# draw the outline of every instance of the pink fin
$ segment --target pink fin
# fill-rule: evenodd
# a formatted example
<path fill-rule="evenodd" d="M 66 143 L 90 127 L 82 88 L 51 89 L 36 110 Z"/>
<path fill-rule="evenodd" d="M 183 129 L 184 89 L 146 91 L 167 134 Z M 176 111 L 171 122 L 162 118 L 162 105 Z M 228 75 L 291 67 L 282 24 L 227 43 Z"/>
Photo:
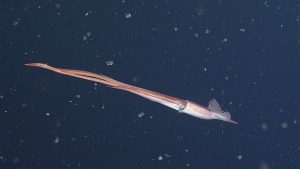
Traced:
<path fill-rule="evenodd" d="M 209 101 L 209 105 L 208 108 L 213 111 L 217 113 L 221 113 L 222 111 L 220 106 L 216 99 L 213 99 Z"/>

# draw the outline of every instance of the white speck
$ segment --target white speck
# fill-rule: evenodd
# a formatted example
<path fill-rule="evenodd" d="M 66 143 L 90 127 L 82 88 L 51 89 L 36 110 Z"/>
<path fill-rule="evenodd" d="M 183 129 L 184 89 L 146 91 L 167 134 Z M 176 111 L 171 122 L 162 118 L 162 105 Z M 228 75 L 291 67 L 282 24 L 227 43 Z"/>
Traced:
<path fill-rule="evenodd" d="M 207 70 L 206 66 L 204 69 L 205 73 Z"/>
<path fill-rule="evenodd" d="M 282 128 L 284 129 L 288 128 L 288 123 L 286 122 L 282 122 L 281 125 Z"/>
<path fill-rule="evenodd" d="M 264 123 L 264 124 L 261 125 L 262 130 L 267 130 L 268 129 L 268 125 Z"/>
<path fill-rule="evenodd" d="M 237 157 L 239 161 L 240 160 L 243 158 L 242 155 L 238 155 Z"/>
<path fill-rule="evenodd" d="M 185 165 L 188 167 L 192 166 L 188 163 Z"/>
<path fill-rule="evenodd" d="M 57 144 L 58 144 L 60 140 L 58 136 L 56 136 L 54 140 L 54 143 Z"/>
<path fill-rule="evenodd" d="M 132 17 L 132 14 L 130 13 L 125 13 L 125 18 L 128 19 Z"/>
<path fill-rule="evenodd" d="M 165 157 L 169 158 L 172 157 L 172 156 L 166 153 L 165 154 L 164 153 Z"/>
<path fill-rule="evenodd" d="M 224 43 L 228 41 L 227 37 L 226 39 L 225 37 L 222 42 Z"/>
<path fill-rule="evenodd" d="M 270 7 L 270 5 L 269 5 L 267 0 L 264 2 L 264 4 L 266 7 Z"/>
<path fill-rule="evenodd" d="M 105 107 L 104 103 L 101 107 L 103 110 Z"/>
<path fill-rule="evenodd" d="M 94 83 L 94 89 L 97 90 L 98 86 L 98 84 L 96 83 Z"/>
<path fill-rule="evenodd" d="M 159 161 L 163 160 L 163 156 L 159 156 L 158 159 Z"/>
<path fill-rule="evenodd" d="M 12 25 L 14 26 L 18 26 L 20 22 L 20 19 L 19 19 L 15 21 L 13 21 Z"/>
<path fill-rule="evenodd" d="M 5 97 L 2 95 L 0 95 L 0 99 L 3 99 Z"/>
<path fill-rule="evenodd" d="M 89 11 L 85 13 L 85 16 L 89 16 L 87 15 L 91 14 L 92 11 Z"/>
<path fill-rule="evenodd" d="M 186 149 L 185 148 L 185 152 L 188 152 L 190 150 Z"/>
<path fill-rule="evenodd" d="M 107 66 L 112 66 L 114 63 L 114 61 L 110 60 L 111 61 L 107 61 L 105 62 Z"/>
<path fill-rule="evenodd" d="M 80 94 L 78 94 L 75 96 L 78 100 L 80 98 Z"/>
<path fill-rule="evenodd" d="M 13 159 L 13 162 L 14 164 L 19 163 L 19 157 L 18 159 L 17 157 Z"/>
<path fill-rule="evenodd" d="M 206 34 L 209 34 L 210 32 L 209 28 L 208 30 L 207 28 L 205 31 Z"/>
<path fill-rule="evenodd" d="M 238 29 L 242 32 L 245 32 L 245 29 L 243 28 Z"/>
<path fill-rule="evenodd" d="M 196 38 L 200 36 L 198 35 L 200 34 L 196 33 L 194 35 Z"/>
<path fill-rule="evenodd" d="M 83 35 L 82 39 L 85 41 L 89 40 L 87 39 L 93 34 L 90 32 L 88 32 L 84 35 Z"/>
<path fill-rule="evenodd" d="M 138 117 L 141 118 L 146 114 L 143 112 L 142 112 L 138 114 Z"/>
<path fill-rule="evenodd" d="M 89 38 L 92 34 L 91 32 L 87 32 L 86 34 Z"/>
<path fill-rule="evenodd" d="M 46 113 L 46 116 L 50 116 L 50 113 Z"/>
<path fill-rule="evenodd" d="M 225 80 L 229 80 L 229 76 L 228 78 L 226 75 Z"/>
<path fill-rule="evenodd" d="M 57 3 L 56 2 L 55 6 L 57 9 L 61 8 L 61 4 Z"/>
<path fill-rule="evenodd" d="M 261 162 L 260 166 L 259 164 L 259 169 L 269 169 L 269 165 L 265 162 Z"/>
<path fill-rule="evenodd" d="M 174 27 L 174 31 L 178 31 L 178 28 L 176 27 Z"/>
<path fill-rule="evenodd" d="M 280 113 L 284 113 L 285 112 L 283 108 L 280 108 L 279 111 Z"/>

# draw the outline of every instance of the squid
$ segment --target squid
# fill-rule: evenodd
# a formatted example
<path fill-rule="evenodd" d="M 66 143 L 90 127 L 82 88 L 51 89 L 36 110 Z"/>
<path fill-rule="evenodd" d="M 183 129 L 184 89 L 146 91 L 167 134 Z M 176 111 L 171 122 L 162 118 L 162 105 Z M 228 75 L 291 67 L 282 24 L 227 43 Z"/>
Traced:
<path fill-rule="evenodd" d="M 25 66 L 37 67 L 51 71 L 56 72 L 56 73 L 79 78 L 91 81 L 105 85 L 111 88 L 117 89 L 129 92 L 140 96 L 150 100 L 161 104 L 176 110 L 180 113 L 184 113 L 192 116 L 197 118 L 209 120 L 214 119 L 223 121 L 235 124 L 239 124 L 237 122 L 231 119 L 231 114 L 228 112 L 222 110 L 218 102 L 214 99 L 209 101 L 208 107 L 200 105 L 191 101 L 177 98 L 153 91 L 145 89 L 131 85 L 118 81 L 106 76 L 101 74 L 97 74 L 81 70 L 65 69 L 53 67 L 46 64 L 40 63 L 29 63 Z"/>

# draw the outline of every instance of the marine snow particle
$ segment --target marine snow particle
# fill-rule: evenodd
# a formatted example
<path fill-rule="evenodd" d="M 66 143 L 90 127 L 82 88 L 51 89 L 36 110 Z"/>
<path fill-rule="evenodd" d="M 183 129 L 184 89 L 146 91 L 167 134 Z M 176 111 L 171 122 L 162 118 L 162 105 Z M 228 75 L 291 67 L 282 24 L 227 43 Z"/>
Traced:
<path fill-rule="evenodd" d="M 243 158 L 242 155 L 238 155 L 237 157 L 239 161 L 240 160 Z"/>
<path fill-rule="evenodd" d="M 54 140 L 54 143 L 57 144 L 58 144 L 60 140 L 58 136 L 56 136 Z"/>
<path fill-rule="evenodd" d="M 114 61 L 110 61 L 112 60 L 108 61 L 105 62 L 107 66 L 112 66 L 114 63 Z"/>
<path fill-rule="evenodd" d="M 128 19 L 132 17 L 132 14 L 130 13 L 125 13 L 125 18 Z"/>
<path fill-rule="evenodd" d="M 225 43 L 229 40 L 226 38 L 225 38 L 221 41 L 224 43 Z"/>
<path fill-rule="evenodd" d="M 146 114 L 143 112 L 142 112 L 138 114 L 138 117 L 141 118 Z"/>
<path fill-rule="evenodd" d="M 262 130 L 267 130 L 268 129 L 268 125 L 264 123 L 264 124 L 261 125 Z"/>
<path fill-rule="evenodd" d="M 80 94 L 77 94 L 75 97 L 79 99 L 80 98 Z"/>
<path fill-rule="evenodd" d="M 288 123 L 286 122 L 282 122 L 281 125 L 282 128 L 284 129 L 288 128 Z"/>

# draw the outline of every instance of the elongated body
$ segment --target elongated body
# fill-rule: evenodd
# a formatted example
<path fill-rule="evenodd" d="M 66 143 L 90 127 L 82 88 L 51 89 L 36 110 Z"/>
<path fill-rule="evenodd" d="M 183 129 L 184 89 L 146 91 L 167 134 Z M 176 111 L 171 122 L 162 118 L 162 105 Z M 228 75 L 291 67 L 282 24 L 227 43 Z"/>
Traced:
<path fill-rule="evenodd" d="M 110 78 L 106 76 L 85 71 L 69 69 L 65 69 L 57 68 L 50 66 L 46 64 L 38 63 L 30 63 L 25 65 L 27 66 L 38 67 L 56 72 L 57 73 L 75 77 L 107 85 L 109 87 L 126 91 L 130 92 L 148 99 L 152 101 L 157 102 L 164 105 L 176 110 L 182 113 L 185 113 L 198 118 L 205 119 L 216 119 L 228 122 L 237 124 L 237 122 L 231 120 L 231 116 L 229 112 L 223 112 L 220 107 L 217 101 L 214 99 L 211 100 L 208 107 L 202 106 L 193 102 L 186 100 L 180 99 L 162 94 L 157 92 L 152 91 L 138 87 L 123 83 Z"/>

